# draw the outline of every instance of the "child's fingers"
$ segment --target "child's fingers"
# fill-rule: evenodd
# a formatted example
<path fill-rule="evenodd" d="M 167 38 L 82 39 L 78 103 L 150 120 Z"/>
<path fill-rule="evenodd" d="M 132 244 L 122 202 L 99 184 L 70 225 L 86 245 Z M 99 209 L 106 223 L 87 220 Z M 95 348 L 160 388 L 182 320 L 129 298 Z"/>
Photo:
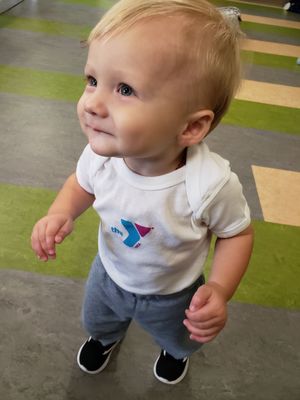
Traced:
<path fill-rule="evenodd" d="M 190 308 L 185 311 L 186 315 L 190 321 L 204 322 L 208 322 L 217 317 L 218 317 L 217 311 L 214 307 L 214 306 L 210 304 L 206 304 L 206 305 L 199 309 L 195 311 L 191 311 Z"/>
<path fill-rule="evenodd" d="M 46 235 L 47 251 L 49 257 L 54 258 L 56 257 L 56 244 L 60 244 L 68 234 L 72 231 L 73 227 L 73 223 L 70 219 L 66 220 L 64 218 L 63 222 L 62 220 L 57 220 L 49 221 L 47 225 Z"/>
<path fill-rule="evenodd" d="M 46 234 L 47 225 L 45 222 L 41 221 L 36 225 L 37 237 L 37 238 L 42 249 L 47 255 L 48 253 L 47 249 Z"/>
<path fill-rule="evenodd" d="M 201 285 L 196 292 L 193 297 L 190 304 L 190 307 L 189 307 L 191 311 L 195 311 L 203 307 L 209 300 L 212 294 L 212 289 L 207 285 Z"/>
<path fill-rule="evenodd" d="M 188 310 L 186 310 L 186 316 L 190 323 L 193 324 L 194 324 L 203 329 L 207 329 L 220 324 L 221 318 L 219 317 L 213 317 L 205 321 L 201 320 L 202 319 L 197 318 L 196 313 L 192 313 Z"/>
<path fill-rule="evenodd" d="M 49 256 L 55 256 L 55 252 L 56 238 L 61 229 L 61 221 L 57 221 L 53 220 L 55 221 L 49 221 L 47 225 L 46 234 L 46 246 L 47 252 Z"/>
<path fill-rule="evenodd" d="M 73 222 L 71 219 L 60 216 L 48 216 L 41 219 L 34 227 L 31 238 L 31 244 L 33 249 L 37 255 L 41 260 L 46 261 L 50 258 L 51 259 L 56 259 L 56 244 L 62 242 L 65 237 L 72 231 L 73 227 Z"/>
<path fill-rule="evenodd" d="M 73 223 L 71 220 L 67 220 L 65 223 L 59 230 L 56 234 L 54 238 L 55 243 L 59 244 L 60 243 L 64 240 L 67 235 L 69 235 L 73 228 Z"/>
<path fill-rule="evenodd" d="M 184 320 L 183 322 L 186 327 L 191 334 L 191 336 L 201 338 L 201 340 L 200 341 L 204 343 L 205 342 L 210 340 L 214 337 L 220 332 L 221 328 L 222 327 L 216 326 L 206 329 L 202 329 L 191 324 L 189 320 Z"/>
<path fill-rule="evenodd" d="M 53 245 L 54 243 L 54 238 L 51 238 L 51 226 L 50 229 L 50 236 L 49 233 L 49 225 L 51 225 L 46 219 L 42 219 L 35 225 L 34 229 L 33 234 L 35 249 L 37 250 L 37 254 L 39 258 L 45 261 L 49 258 L 53 258 L 55 255 L 55 249 Z"/>
<path fill-rule="evenodd" d="M 38 235 L 40 245 L 44 253 L 46 254 L 48 260 L 48 258 L 49 254 L 50 256 L 49 249 L 48 239 L 47 232 L 47 223 L 41 222 L 41 223 L 37 225 Z"/>
<path fill-rule="evenodd" d="M 35 226 L 31 236 L 31 244 L 32 248 L 38 257 L 38 258 L 42 260 L 47 261 L 48 257 L 47 253 L 44 249 L 41 243 L 39 234 L 39 230 L 38 226 Z"/>
<path fill-rule="evenodd" d="M 190 337 L 190 339 L 198 342 L 204 344 L 209 342 L 213 340 L 216 336 L 215 334 L 211 336 L 206 336 L 204 337 L 191 334 Z"/>

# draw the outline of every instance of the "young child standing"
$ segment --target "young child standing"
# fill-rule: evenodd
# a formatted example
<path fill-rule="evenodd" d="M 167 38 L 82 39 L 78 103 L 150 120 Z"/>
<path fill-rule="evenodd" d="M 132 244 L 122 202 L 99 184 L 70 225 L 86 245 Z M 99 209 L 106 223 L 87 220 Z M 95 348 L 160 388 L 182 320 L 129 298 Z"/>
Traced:
<path fill-rule="evenodd" d="M 253 236 L 248 207 L 237 177 L 231 170 L 228 162 L 209 150 L 203 139 L 219 122 L 226 111 L 238 86 L 240 73 L 238 33 L 214 7 L 204 0 L 122 0 L 103 16 L 88 38 L 89 52 L 85 69 L 86 87 L 78 105 L 78 114 L 81 127 L 89 142 L 79 159 L 76 172 L 69 177 L 45 217 L 38 221 L 32 232 L 32 248 L 43 262 L 56 257 L 55 248 L 73 230 L 73 221 L 92 205 L 101 217 L 98 241 L 99 251 L 91 268 L 87 282 L 83 310 L 83 325 L 91 337 L 80 347 L 77 358 L 80 369 L 91 374 L 102 371 L 107 364 L 114 348 L 123 338 L 132 319 L 138 322 L 156 341 L 162 350 L 154 366 L 154 374 L 162 382 L 172 384 L 181 381 L 187 372 L 189 357 L 205 343 L 211 341 L 224 327 L 227 317 L 227 303 L 234 293 L 247 267 L 252 249 Z M 211 271 L 206 284 L 204 283 L 203 268 L 209 249 L 212 233 L 217 236 Z"/>

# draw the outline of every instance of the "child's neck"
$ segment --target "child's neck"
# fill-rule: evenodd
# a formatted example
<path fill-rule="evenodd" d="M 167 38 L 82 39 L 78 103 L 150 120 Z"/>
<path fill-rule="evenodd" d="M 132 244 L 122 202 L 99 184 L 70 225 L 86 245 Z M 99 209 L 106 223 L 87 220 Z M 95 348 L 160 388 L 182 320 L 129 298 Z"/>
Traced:
<path fill-rule="evenodd" d="M 124 160 L 128 168 L 137 174 L 144 176 L 158 176 L 166 174 L 174 171 L 184 166 L 186 162 L 186 157 L 187 149 L 184 149 L 182 153 L 174 159 L 168 160 L 170 161 L 165 160 L 149 159 L 125 157 Z"/>

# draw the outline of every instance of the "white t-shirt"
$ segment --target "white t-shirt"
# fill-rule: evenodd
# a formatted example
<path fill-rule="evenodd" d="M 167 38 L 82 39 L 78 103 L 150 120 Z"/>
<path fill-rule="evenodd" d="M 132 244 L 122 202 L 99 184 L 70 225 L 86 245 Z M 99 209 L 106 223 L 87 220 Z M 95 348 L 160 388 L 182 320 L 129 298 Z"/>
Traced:
<path fill-rule="evenodd" d="M 201 275 L 209 249 L 212 233 L 223 238 L 234 236 L 246 228 L 250 222 L 250 213 L 237 176 L 230 171 L 229 162 L 209 150 L 205 143 L 188 148 L 186 166 L 161 176 L 145 177 L 132 172 L 121 158 L 110 158 L 99 156 L 92 151 L 88 144 L 85 148 L 78 162 L 76 174 L 79 184 L 88 192 L 96 196 L 93 206 L 101 218 L 98 241 L 99 254 L 105 269 L 114 282 L 127 291 L 139 294 L 168 294 L 180 291 L 189 286 Z"/>

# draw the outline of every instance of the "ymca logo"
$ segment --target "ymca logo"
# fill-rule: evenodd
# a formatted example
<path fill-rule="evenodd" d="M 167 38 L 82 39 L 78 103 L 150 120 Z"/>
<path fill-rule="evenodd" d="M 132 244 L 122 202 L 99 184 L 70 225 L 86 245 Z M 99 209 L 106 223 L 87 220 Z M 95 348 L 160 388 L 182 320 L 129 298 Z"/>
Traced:
<path fill-rule="evenodd" d="M 128 234 L 126 238 L 123 242 L 126 246 L 131 247 L 137 248 L 141 245 L 140 241 L 141 237 L 145 237 L 152 229 L 155 229 L 152 227 L 148 227 L 142 226 L 136 223 L 133 223 L 129 221 L 122 219 L 121 218 L 121 223 L 126 230 Z M 111 227 L 111 231 L 116 234 L 122 237 L 123 237 L 123 232 L 121 231 L 116 227 Z"/>

